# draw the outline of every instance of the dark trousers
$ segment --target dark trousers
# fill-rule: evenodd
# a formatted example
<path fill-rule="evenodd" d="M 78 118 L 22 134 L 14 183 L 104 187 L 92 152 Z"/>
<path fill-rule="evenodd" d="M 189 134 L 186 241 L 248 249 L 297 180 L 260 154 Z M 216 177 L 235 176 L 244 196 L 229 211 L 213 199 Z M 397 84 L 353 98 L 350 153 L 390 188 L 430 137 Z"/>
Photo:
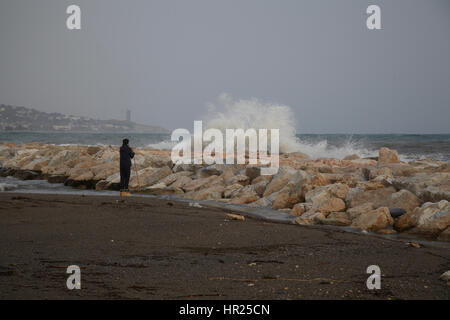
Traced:
<path fill-rule="evenodd" d="M 131 166 L 120 166 L 120 190 L 128 190 L 129 186 L 130 174 L 131 170 Z"/>

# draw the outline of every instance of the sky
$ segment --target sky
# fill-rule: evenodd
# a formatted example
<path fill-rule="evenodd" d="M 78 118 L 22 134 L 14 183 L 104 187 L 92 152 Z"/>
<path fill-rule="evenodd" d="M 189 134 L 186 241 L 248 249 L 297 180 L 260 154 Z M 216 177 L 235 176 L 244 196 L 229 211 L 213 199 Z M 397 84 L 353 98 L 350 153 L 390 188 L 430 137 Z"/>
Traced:
<path fill-rule="evenodd" d="M 257 98 L 263 101 L 291 106 L 294 113 L 297 133 L 450 133 L 450 0 L 339 0 L 125 0 L 0 0 L 0 103 L 30 107 L 43 111 L 85 116 L 103 119 L 125 119 L 125 109 L 132 109 L 132 120 L 140 123 L 158 125 L 168 128 L 192 128 L 194 120 L 201 119 L 207 110 L 207 104 L 215 102 L 223 92 L 237 99 Z M 66 26 L 66 9 L 71 3 L 81 7 L 81 30 L 68 30 Z M 368 30 L 366 26 L 366 9 L 371 3 L 381 7 L 381 30 Z"/>

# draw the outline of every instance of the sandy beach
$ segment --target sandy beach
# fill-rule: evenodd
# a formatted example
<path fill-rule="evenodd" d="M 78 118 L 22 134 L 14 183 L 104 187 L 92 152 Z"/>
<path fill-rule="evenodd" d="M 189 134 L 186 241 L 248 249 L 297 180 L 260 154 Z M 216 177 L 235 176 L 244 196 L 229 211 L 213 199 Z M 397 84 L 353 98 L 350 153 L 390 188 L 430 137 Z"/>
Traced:
<path fill-rule="evenodd" d="M 167 200 L 131 197 L 124 200 L 118 197 L 96 196 L 52 195 L 0 193 L 0 299 L 259 299 L 450 299 L 450 287 L 438 277 L 449 268 L 450 254 L 449 248 L 423 244 L 418 249 L 404 240 L 385 239 L 375 236 L 314 227 L 272 223 L 247 218 L 243 221 L 228 219 L 226 209 L 190 207 L 188 203 Z M 369 291 L 366 286 L 366 267 L 375 264 L 381 267 L 382 274 L 381 290 Z M 67 290 L 66 285 L 66 267 L 77 264 L 81 269 L 81 290 Z"/>

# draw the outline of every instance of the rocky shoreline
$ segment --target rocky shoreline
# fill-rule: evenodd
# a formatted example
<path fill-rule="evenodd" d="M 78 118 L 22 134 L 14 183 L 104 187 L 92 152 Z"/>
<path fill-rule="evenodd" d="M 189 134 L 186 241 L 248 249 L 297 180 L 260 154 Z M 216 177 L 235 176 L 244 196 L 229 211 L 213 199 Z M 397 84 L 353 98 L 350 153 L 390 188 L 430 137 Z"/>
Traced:
<path fill-rule="evenodd" d="M 136 149 L 137 177 L 133 167 L 130 185 L 131 191 L 157 195 L 174 195 L 193 200 L 211 200 L 233 204 L 243 204 L 253 207 L 266 207 L 292 214 L 299 225 L 319 224 L 350 227 L 383 234 L 405 233 L 420 234 L 441 241 L 450 241 L 450 163 L 430 159 L 403 163 L 395 150 L 381 148 L 377 158 L 363 159 L 356 155 L 347 157 L 343 160 L 325 158 L 313 160 L 301 153 L 280 154 L 280 169 L 275 176 L 260 176 L 260 167 L 247 165 L 181 165 L 172 163 L 168 150 L 157 150 L 149 147 Z M 44 179 L 52 183 L 60 183 L 77 188 L 103 190 L 118 190 L 119 184 L 118 146 L 65 146 L 34 143 L 19 145 L 11 143 L 5 143 L 0 146 L 0 176 L 12 176 L 25 180 Z"/>

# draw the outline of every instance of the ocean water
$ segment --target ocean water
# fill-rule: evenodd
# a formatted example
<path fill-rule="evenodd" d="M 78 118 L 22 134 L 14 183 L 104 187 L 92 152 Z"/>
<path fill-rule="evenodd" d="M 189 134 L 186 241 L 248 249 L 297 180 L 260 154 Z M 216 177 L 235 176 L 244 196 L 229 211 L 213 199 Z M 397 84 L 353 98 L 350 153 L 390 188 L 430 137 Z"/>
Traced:
<path fill-rule="evenodd" d="M 328 157 L 341 159 L 348 155 L 357 154 L 363 157 L 377 156 L 380 147 L 387 147 L 398 151 L 402 160 L 407 161 L 429 158 L 445 161 L 450 161 L 450 134 L 431 134 L 427 135 L 411 134 L 356 134 L 352 135 L 342 134 L 296 134 L 290 143 L 290 151 L 298 151 L 306 153 L 313 158 Z M 120 145 L 123 138 L 129 138 L 131 146 L 140 147 L 150 146 L 159 149 L 171 149 L 175 142 L 170 141 L 170 135 L 164 134 L 154 134 L 132 133 L 126 135 L 117 133 L 54 133 L 32 132 L 0 132 L 0 143 L 7 142 L 23 143 L 36 142 L 61 145 L 69 144 L 90 145 Z"/>

